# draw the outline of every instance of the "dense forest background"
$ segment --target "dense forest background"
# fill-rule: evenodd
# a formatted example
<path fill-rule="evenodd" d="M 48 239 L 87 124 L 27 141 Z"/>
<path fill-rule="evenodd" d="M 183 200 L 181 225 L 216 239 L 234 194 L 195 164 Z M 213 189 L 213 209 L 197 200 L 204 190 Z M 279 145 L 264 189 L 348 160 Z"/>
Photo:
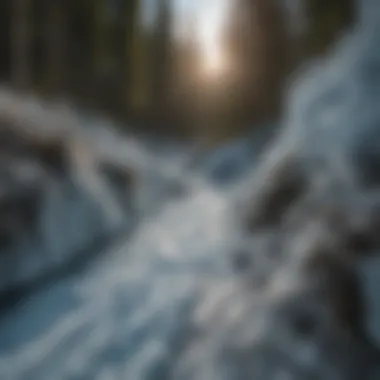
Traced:
<path fill-rule="evenodd" d="M 282 95 L 290 74 L 303 62 L 316 54 L 323 54 L 344 29 L 352 24 L 355 11 L 351 0 L 307 0 L 303 1 L 267 0 L 222 0 L 214 2 L 214 9 L 225 6 L 224 18 L 213 45 L 201 44 L 206 41 L 199 36 L 199 20 L 206 15 L 205 26 L 209 22 L 212 29 L 211 11 L 209 17 L 205 11 L 211 0 L 200 1 L 197 6 L 187 7 L 180 18 L 178 7 L 186 0 L 1 0 L 0 5 L 0 80 L 22 91 L 33 92 L 43 96 L 63 97 L 84 107 L 101 111 L 141 131 L 200 139 L 207 144 L 213 144 L 244 132 L 251 127 L 275 120 L 281 112 Z M 147 12 L 151 12 L 150 22 L 145 21 Z"/>

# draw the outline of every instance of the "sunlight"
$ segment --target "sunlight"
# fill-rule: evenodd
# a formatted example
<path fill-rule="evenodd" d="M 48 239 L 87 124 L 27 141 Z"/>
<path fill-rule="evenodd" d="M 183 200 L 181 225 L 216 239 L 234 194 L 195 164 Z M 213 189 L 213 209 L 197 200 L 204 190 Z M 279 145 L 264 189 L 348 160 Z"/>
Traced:
<path fill-rule="evenodd" d="M 202 54 L 202 72 L 209 77 L 217 77 L 225 72 L 226 65 L 226 61 L 219 47 L 215 46 L 216 47 L 210 47 L 204 50 Z"/>
<path fill-rule="evenodd" d="M 199 64 L 198 73 L 203 79 L 214 80 L 225 74 L 228 67 L 228 61 L 223 45 L 223 29 L 225 26 L 228 15 L 228 10 L 231 4 L 231 0 L 208 0 L 207 2 L 203 0 L 173 0 L 175 5 L 175 15 L 176 13 L 174 28 L 176 38 L 183 41 L 195 41 L 198 48 L 199 60 Z"/>
<path fill-rule="evenodd" d="M 207 3 L 207 6 L 204 4 L 200 6 L 198 22 L 198 36 L 200 48 L 202 72 L 208 77 L 214 78 L 219 76 L 224 73 L 227 67 L 227 60 L 223 52 L 222 39 L 222 35 L 226 13 L 228 2 L 227 0 L 221 0 L 217 1 L 211 1 Z"/>

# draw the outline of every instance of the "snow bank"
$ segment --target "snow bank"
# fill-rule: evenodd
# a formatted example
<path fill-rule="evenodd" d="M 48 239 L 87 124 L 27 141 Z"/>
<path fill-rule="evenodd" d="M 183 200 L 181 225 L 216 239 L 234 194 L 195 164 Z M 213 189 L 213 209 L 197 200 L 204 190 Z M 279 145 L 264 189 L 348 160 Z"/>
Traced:
<path fill-rule="evenodd" d="M 153 212 L 152 202 L 163 203 L 171 187 L 181 188 L 181 179 L 184 173 L 178 170 L 178 165 L 166 172 L 167 165 L 162 165 L 163 158 L 158 159 L 137 139 L 127 138 L 117 131 L 112 123 L 102 118 L 85 120 L 68 104 L 51 100 L 43 100 L 31 95 L 21 95 L 2 87 L 0 94 L 0 206 L 1 213 L 0 240 L 0 294 L 12 288 L 27 284 L 59 268 L 88 251 L 94 251 L 110 238 L 128 230 L 148 212 Z"/>

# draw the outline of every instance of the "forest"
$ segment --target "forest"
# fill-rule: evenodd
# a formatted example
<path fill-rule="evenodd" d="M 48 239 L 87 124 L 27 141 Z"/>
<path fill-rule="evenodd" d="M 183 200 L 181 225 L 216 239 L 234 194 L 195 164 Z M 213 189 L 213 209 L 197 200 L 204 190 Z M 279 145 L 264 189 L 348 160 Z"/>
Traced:
<path fill-rule="evenodd" d="M 289 76 L 304 62 L 313 56 L 323 54 L 331 44 L 353 22 L 355 13 L 352 1 L 324 1 L 232 0 L 195 2 L 179 15 L 179 0 L 2 0 L 0 6 L 0 80 L 16 88 L 45 96 L 62 97 L 82 106 L 104 113 L 127 124 L 140 131 L 199 139 L 207 144 L 215 144 L 227 138 L 243 134 L 252 127 L 276 120 L 281 112 L 282 95 Z M 224 5 L 226 17 L 217 25 L 204 11 L 212 2 L 215 9 Z M 208 26 L 208 45 L 205 37 L 196 35 L 201 14 L 206 14 L 203 24 Z M 144 22 L 144 16 L 151 7 L 150 22 Z M 295 17 L 304 23 L 295 22 Z"/>

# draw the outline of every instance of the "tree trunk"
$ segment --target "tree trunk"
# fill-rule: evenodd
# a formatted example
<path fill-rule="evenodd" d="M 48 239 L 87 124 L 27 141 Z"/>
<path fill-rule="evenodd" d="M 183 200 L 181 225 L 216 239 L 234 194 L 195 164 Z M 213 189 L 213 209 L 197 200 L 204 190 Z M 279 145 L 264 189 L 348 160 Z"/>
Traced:
<path fill-rule="evenodd" d="M 31 79 L 30 57 L 31 51 L 31 32 L 29 16 L 31 9 L 31 0 L 12 0 L 13 4 L 12 11 L 12 24 L 11 26 L 12 30 L 11 34 L 12 44 L 11 42 L 12 56 L 11 62 L 12 68 L 12 81 L 14 86 L 19 89 L 25 89 L 30 85 Z"/>
<path fill-rule="evenodd" d="M 226 99 L 229 116 L 229 128 L 236 134 L 244 133 L 254 125 L 258 125 L 278 119 L 281 113 L 282 97 L 286 78 L 289 68 L 291 45 L 286 27 L 286 18 L 283 9 L 276 0 L 237 0 L 233 9 L 233 15 L 226 39 L 234 73 L 232 77 L 230 88 L 230 100 Z"/>
<path fill-rule="evenodd" d="M 171 29 L 170 25 L 171 21 L 171 17 L 170 0 L 159 0 L 158 5 L 158 11 L 152 49 L 154 53 L 154 58 L 152 61 L 152 89 L 156 114 L 160 119 L 166 116 L 169 98 L 171 51 Z"/>
<path fill-rule="evenodd" d="M 131 90 L 133 82 L 133 70 L 132 70 L 134 62 L 134 51 L 133 47 L 135 35 L 135 22 L 138 17 L 139 7 L 139 0 L 129 0 L 126 5 L 125 14 L 125 22 L 126 26 L 125 31 L 125 40 L 123 48 L 125 58 L 124 65 L 124 73 L 125 91 L 124 89 L 125 106 L 129 106 L 132 96 L 132 92 Z"/>
<path fill-rule="evenodd" d="M 308 20 L 307 43 L 308 44 L 306 53 L 311 54 L 324 54 L 331 44 L 338 39 L 345 29 L 352 25 L 355 20 L 356 14 L 355 15 L 356 9 L 355 1 L 351 0 L 307 0 L 305 8 L 307 20 Z"/>
<path fill-rule="evenodd" d="M 95 77 L 102 77 L 108 68 L 109 62 L 109 30 L 110 28 L 107 0 L 95 0 L 94 3 L 94 67 L 94 73 Z"/>
<path fill-rule="evenodd" d="M 130 103 L 133 113 L 140 114 L 144 111 L 146 111 L 151 102 L 151 96 L 149 74 L 149 36 L 143 29 L 141 21 L 142 5 L 141 1 L 136 0 L 136 10 L 134 14 L 133 27 L 133 33 L 131 47 L 131 74 L 130 95 Z"/>
<path fill-rule="evenodd" d="M 55 93 L 60 92 L 64 90 L 63 86 L 65 82 L 65 70 L 67 54 L 65 32 L 66 24 L 64 0 L 47 0 L 48 7 L 46 29 L 46 39 L 47 45 L 46 49 L 47 53 L 48 68 L 47 77 L 47 83 L 48 91 Z"/>

